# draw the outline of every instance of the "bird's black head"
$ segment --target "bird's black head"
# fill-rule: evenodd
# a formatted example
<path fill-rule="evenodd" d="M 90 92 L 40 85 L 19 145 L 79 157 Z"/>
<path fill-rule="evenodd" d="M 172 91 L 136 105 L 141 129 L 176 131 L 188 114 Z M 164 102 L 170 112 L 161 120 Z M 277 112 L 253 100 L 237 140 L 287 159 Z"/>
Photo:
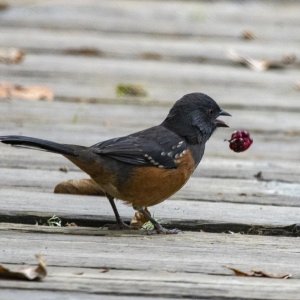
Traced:
<path fill-rule="evenodd" d="M 189 142 L 194 143 L 206 142 L 218 126 L 219 127 L 229 127 L 226 123 L 221 120 L 217 119 L 220 116 L 230 116 L 230 114 L 221 109 L 213 99 L 202 93 L 190 93 L 192 94 L 187 94 L 177 101 L 171 109 L 167 117 L 162 124 L 164 126 L 181 136 L 187 139 Z"/>

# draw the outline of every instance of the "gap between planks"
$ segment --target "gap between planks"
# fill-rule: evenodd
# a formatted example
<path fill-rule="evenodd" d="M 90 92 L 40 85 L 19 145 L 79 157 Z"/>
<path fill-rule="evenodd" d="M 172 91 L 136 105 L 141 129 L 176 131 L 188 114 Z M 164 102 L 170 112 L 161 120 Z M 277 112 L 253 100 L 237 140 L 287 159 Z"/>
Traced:
<path fill-rule="evenodd" d="M 85 56 L 99 57 L 144 60 L 174 61 L 191 62 L 205 64 L 209 63 L 235 65 L 228 57 L 229 51 L 233 49 L 245 56 L 260 59 L 265 58 L 273 60 L 281 60 L 283 55 L 288 53 L 293 54 L 299 57 L 300 53 L 296 43 L 292 41 L 283 45 L 282 42 L 274 41 L 272 43 L 254 40 L 250 44 L 241 39 L 236 41 L 212 40 L 206 40 L 203 48 L 202 41 L 187 39 L 170 39 L 147 36 L 142 36 L 137 40 L 136 35 L 126 34 L 110 34 L 99 32 L 95 33 L 91 32 L 88 34 L 83 31 L 72 32 L 68 31 L 63 31 L 57 32 L 50 30 L 38 28 L 0 28 L 0 36 L 2 47 L 18 47 L 27 52 L 33 54 L 54 54 L 59 55 L 63 54 L 68 55 L 76 54 L 80 56 Z M 23 35 L 27 35 L 27 40 L 22 39 Z M 293 66 L 298 65 L 297 61 Z"/>
<path fill-rule="evenodd" d="M 236 228 L 240 226 L 262 226 L 269 227 L 288 226 L 299 223 L 300 207 L 296 207 L 250 204 L 200 201 L 168 200 L 161 204 L 153 207 L 151 211 L 155 218 L 169 227 L 181 226 L 183 228 L 198 230 L 206 225 L 216 224 L 215 227 L 224 228 L 228 230 Z M 90 222 L 97 221 L 115 221 L 109 203 L 106 198 L 102 197 L 65 195 L 22 190 L 2 189 L 0 195 L 1 207 L 0 214 L 8 219 L 11 216 L 31 216 L 37 220 L 41 217 L 50 217 L 54 215 L 76 222 L 76 220 L 85 220 Z M 132 208 L 120 203 L 116 205 L 122 217 L 126 220 L 130 220 L 134 212 Z"/>

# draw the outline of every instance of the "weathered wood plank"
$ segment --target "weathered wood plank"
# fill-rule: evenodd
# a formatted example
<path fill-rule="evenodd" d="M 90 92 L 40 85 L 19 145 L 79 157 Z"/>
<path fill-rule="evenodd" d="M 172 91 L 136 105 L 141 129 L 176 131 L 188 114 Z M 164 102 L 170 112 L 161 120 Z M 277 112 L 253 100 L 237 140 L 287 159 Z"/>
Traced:
<path fill-rule="evenodd" d="M 78 126 L 84 131 L 85 127 L 92 127 L 100 133 L 105 132 L 109 133 L 117 129 L 121 132 L 133 130 L 139 130 L 159 124 L 164 120 L 170 108 L 178 98 L 173 99 L 169 97 L 169 103 L 163 106 L 127 105 L 125 100 L 123 104 L 118 104 L 116 101 L 111 104 L 68 103 L 56 102 L 48 103 L 44 102 L 18 101 L 3 101 L 0 107 L 2 126 L 6 126 L 10 124 L 23 125 L 33 125 L 37 126 L 46 125 L 60 126 L 67 129 Z M 258 134 L 266 134 L 269 139 L 278 136 L 282 139 L 284 134 L 286 139 L 291 139 L 292 142 L 298 142 L 292 137 L 300 134 L 299 112 L 290 112 L 270 111 L 262 109 L 258 110 L 254 108 L 245 110 L 234 108 L 228 108 L 233 117 L 223 119 L 233 128 L 246 128 Z M 217 130 L 217 133 L 228 133 L 230 129 L 224 129 Z M 222 99 L 217 99 L 221 107 L 227 106 Z"/>
<path fill-rule="evenodd" d="M 162 102 L 168 105 L 188 92 L 197 91 L 202 91 L 221 101 L 227 107 L 235 107 L 247 109 L 265 109 L 281 111 L 290 111 L 299 112 L 299 92 L 296 87 L 297 81 L 297 77 L 288 83 L 284 89 L 279 90 L 275 87 L 266 89 L 263 85 L 258 86 L 254 89 L 250 84 L 240 84 L 238 78 L 232 80 L 230 84 L 226 86 L 221 82 L 217 82 L 212 79 L 205 81 L 200 80 L 196 82 L 178 82 L 170 88 L 171 78 L 167 81 L 148 81 L 137 78 L 120 80 L 113 77 L 107 78 L 97 78 L 89 76 L 85 74 L 76 78 L 65 77 L 68 75 L 54 77 L 46 73 L 40 74 L 37 71 L 29 74 L 19 72 L 15 74 L 6 73 L 5 77 L 1 77 L 1 81 L 7 81 L 23 85 L 34 85 L 38 84 L 45 85 L 53 89 L 55 92 L 57 100 L 72 102 L 111 103 L 143 104 L 150 105 L 152 104 L 161 105 Z M 138 83 L 143 85 L 150 96 L 146 98 L 134 97 L 116 98 L 116 86 L 123 82 L 135 84 Z M 257 74 L 249 70 L 242 70 L 251 73 L 255 77 Z"/>
<path fill-rule="evenodd" d="M 99 298 L 110 300 L 147 300 L 150 298 L 146 296 L 136 296 L 132 295 L 128 296 L 108 295 L 106 294 L 101 296 L 99 293 L 91 294 L 85 291 L 68 291 L 56 290 L 50 287 L 48 291 L 46 286 L 38 290 L 34 285 L 30 284 L 27 287 L 26 284 L 21 287 L 19 285 L 10 287 L 12 288 L 1 287 L 0 295 L 6 300 L 21 300 L 25 299 L 38 300 L 59 300 L 63 299 L 82 300 L 82 299 L 89 300 L 99 300 Z M 53 277 L 55 278 L 57 274 L 51 271 Z M 164 298 L 154 298 L 160 300 L 166 299 Z"/>
<path fill-rule="evenodd" d="M 91 97 L 111 99 L 116 97 L 115 89 L 118 84 L 124 82 L 138 82 L 144 85 L 149 93 L 149 99 L 176 99 L 188 91 L 198 90 L 206 92 L 232 106 L 261 107 L 271 107 L 270 102 L 275 106 L 273 95 L 277 95 L 278 106 L 283 107 L 283 103 L 287 106 L 299 108 L 299 104 L 296 100 L 296 95 L 300 94 L 295 88 L 299 72 L 293 69 L 284 72 L 284 77 L 281 70 L 271 72 L 259 73 L 251 71 L 245 68 L 239 68 L 235 66 L 201 65 L 179 62 L 119 60 L 104 58 L 80 57 L 57 55 L 41 55 L 28 54 L 23 64 L 11 66 L 1 66 L 2 73 L 1 80 L 14 80 L 22 84 L 22 78 L 39 83 L 48 82 L 49 87 L 53 88 L 57 96 L 64 97 Z M 170 81 L 175 90 L 171 92 L 169 87 Z M 83 90 L 80 90 L 76 84 Z M 259 94 L 264 91 L 263 95 Z"/>
<path fill-rule="evenodd" d="M 43 27 L 55 29 L 81 29 L 111 32 L 155 34 L 178 36 L 182 35 L 187 36 L 214 37 L 239 38 L 242 30 L 251 28 L 254 32 L 258 32 L 261 39 L 299 40 L 296 25 L 298 21 L 296 13 L 298 6 L 293 2 L 289 2 L 284 5 L 276 3 L 272 5 L 272 10 L 269 5 L 244 2 L 242 6 L 234 2 L 222 4 L 218 3 L 206 4 L 194 2 L 160 2 L 158 12 L 158 1 L 121 1 L 105 2 L 89 1 L 83 8 L 79 1 L 64 1 L 63 4 L 53 5 L 52 3 L 42 2 L 35 4 L 34 9 L 30 6 L 12 9 L 5 12 L 0 21 L 1 26 L 36 27 Z M 279 15 L 274 12 L 279 10 L 283 13 Z M 247 13 L 251 10 L 251 16 Z M 285 22 L 285 26 L 280 25 Z M 68 6 L 71 2 L 72 6 Z"/>
<path fill-rule="evenodd" d="M 163 223 L 175 226 L 189 227 L 195 230 L 204 224 L 243 224 L 263 226 L 284 226 L 299 223 L 300 207 L 277 206 L 220 202 L 200 201 L 169 200 L 150 209 L 153 215 Z M 3 217 L 16 215 L 25 216 L 48 217 L 55 215 L 70 220 L 101 220 L 105 222 L 114 220 L 113 214 L 109 203 L 104 197 L 80 196 L 45 193 L 23 189 L 18 190 L 16 189 L 2 188 L 0 195 L 1 208 L 0 213 Z M 120 203 L 118 205 L 119 212 L 126 220 L 130 220 L 133 214 L 133 209 Z M 232 225 L 233 228 L 237 226 Z"/>
<path fill-rule="evenodd" d="M 24 232 L 20 226 L 8 227 L 4 224 L 0 226 L 1 233 L 0 240 L 6 247 L 0 254 L 0 262 L 5 263 L 34 263 L 34 254 L 41 253 L 45 258 L 49 266 L 49 276 L 42 284 L 9 281 L 5 287 L 12 288 L 18 285 L 18 289 L 44 289 L 87 292 L 92 293 L 104 293 L 104 287 L 106 293 L 114 294 L 115 290 L 121 295 L 131 294 L 135 288 L 135 295 L 142 295 L 166 288 L 171 293 L 180 297 L 184 293 L 194 294 L 193 289 L 188 292 L 188 288 L 193 282 L 199 288 L 198 293 L 214 286 L 216 293 L 224 292 L 222 287 L 229 285 L 233 293 L 242 293 L 237 286 L 248 286 L 252 283 L 262 287 L 256 290 L 263 294 L 266 289 L 268 294 L 272 295 L 271 289 L 266 288 L 272 286 L 281 287 L 281 291 L 286 288 L 299 288 L 299 256 L 295 242 L 295 238 L 250 236 L 235 234 L 186 233 L 175 236 L 143 236 L 135 234 L 108 235 L 101 236 L 62 234 L 58 234 L 59 229 L 53 229 L 53 233 L 48 233 L 46 239 L 43 233 Z M 256 269 L 279 274 L 292 274 L 294 279 L 286 281 L 268 279 L 268 284 L 264 279 L 244 278 L 239 278 L 232 276 L 221 276 L 233 274 L 223 266 L 228 265 L 247 270 Z M 143 291 L 139 288 L 147 281 L 150 287 Z M 100 272 L 105 266 L 109 271 L 105 273 Z M 176 288 L 179 282 L 183 284 L 180 289 Z M 167 296 L 160 292 L 155 295 Z M 113 281 L 118 288 L 114 290 Z M 30 226 L 38 230 L 38 226 Z M 5 283 L 0 280 L 1 287 Z"/>
<path fill-rule="evenodd" d="M 300 191 L 300 184 L 270 181 L 258 181 L 254 179 L 250 180 L 226 178 L 214 178 L 197 177 L 189 180 L 185 187 L 175 194 L 172 198 L 178 200 L 231 202 L 264 204 L 284 206 L 300 206 L 300 201 L 299 197 Z M 65 173 L 58 170 L 41 170 L 19 169 L 12 169 L 2 168 L 0 175 L 0 181 L 3 188 L 11 188 L 21 189 L 25 188 L 30 191 L 43 191 L 52 192 L 57 183 L 70 179 L 75 179 L 88 178 L 88 175 L 81 172 L 72 172 Z"/>
<path fill-rule="evenodd" d="M 179 226 L 184 229 L 245 232 L 252 226 L 286 226 L 299 222 L 299 135 L 299 92 L 294 88 L 300 74 L 296 68 L 259 73 L 231 65 L 226 57 L 227 47 L 234 47 L 243 54 L 278 58 L 285 51 L 297 54 L 299 4 L 293 1 L 278 1 L 270 3 L 251 1 L 240 3 L 229 1 L 197 2 L 193 1 L 99 1 L 94 0 L 32 1 L 7 0 L 13 5 L 0 13 L 0 39 L 4 46 L 17 46 L 28 51 L 24 64 L 17 66 L 0 66 L 0 81 L 11 81 L 17 84 L 45 84 L 54 89 L 57 100 L 72 101 L 88 101 L 153 104 L 161 107 L 139 107 L 135 105 L 85 105 L 61 103 L 2 102 L 0 108 L 1 134 L 28 134 L 64 142 L 89 145 L 109 137 L 121 135 L 156 124 L 162 120 L 169 106 L 178 98 L 189 91 L 204 91 L 212 96 L 235 116 L 230 122 L 233 128 L 245 127 L 253 132 L 255 143 L 248 152 L 238 155 L 224 148 L 224 137 L 228 138 L 230 131 L 218 131 L 208 144 L 205 158 L 195 175 L 183 190 L 161 205 L 150 210 L 166 226 Z M 174 236 L 144 236 L 139 232 L 116 232 L 95 228 L 59 228 L 1 223 L 0 228 L 0 263 L 35 263 L 34 254 L 43 253 L 49 265 L 49 275 L 43 283 L 0 281 L 0 298 L 9 300 L 26 298 L 55 300 L 63 298 L 90 299 L 101 297 L 118 300 L 156 298 L 265 299 L 298 299 L 300 284 L 300 258 L 297 246 L 298 238 L 253 236 L 236 234 L 211 234 L 200 232 L 188 232 Z M 57 171 L 58 167 L 68 164 L 63 158 L 48 154 L 14 149 L 1 145 L 0 150 L 0 216 L 1 220 L 27 221 L 44 220 L 54 214 L 82 225 L 98 226 L 115 220 L 107 200 L 102 197 L 89 197 L 52 194 L 52 188 L 58 181 L 83 177 L 73 166 L 67 174 Z M 234 277 L 223 265 L 230 265 L 248 271 L 254 268 L 276 273 L 292 273 L 295 279 L 285 281 L 279 280 Z M 117 99 L 115 92 L 116 85 L 124 81 L 143 84 L 150 94 L 147 99 Z M 69 56 L 64 53 L 65 48 L 82 46 L 101 49 L 100 57 Z M 132 209 L 118 203 L 121 214 L 127 222 L 133 214 Z M 247 28 L 257 36 L 255 41 L 241 40 L 241 34 Z M 160 61 L 144 61 L 152 51 Z M 253 176 L 262 170 L 264 181 L 257 181 Z M 103 265 L 110 269 L 105 273 L 98 272 Z"/>
<path fill-rule="evenodd" d="M 175 38 L 165 38 L 149 36 L 141 36 L 137 39 L 136 35 L 130 34 L 118 34 L 98 32 L 74 31 L 59 31 L 59 35 L 56 31 L 38 28 L 1 28 L 0 29 L 1 47 L 19 47 L 29 53 L 41 54 L 45 53 L 52 54 L 60 54 L 70 55 L 77 50 L 79 55 L 85 55 L 84 49 L 91 51 L 91 56 L 122 58 L 159 60 L 176 61 L 190 61 L 203 64 L 208 63 L 233 64 L 228 57 L 229 51 L 233 49 L 242 55 L 258 59 L 281 60 L 283 55 L 289 54 L 293 54 L 297 57 L 300 57 L 300 52 L 298 48 L 298 44 L 293 41 L 284 44 L 280 41 L 268 41 L 254 40 L 249 43 L 243 39 L 230 41 L 221 39 L 211 40 L 206 40 L 204 45 L 202 40 L 195 39 Z M 24 35 L 28 38 L 23 39 Z M 299 64 L 296 62 L 295 67 Z"/>
<path fill-rule="evenodd" d="M 130 271 L 117 271 L 113 270 L 101 276 L 90 269 L 72 269 L 62 270 L 58 268 L 50 268 L 51 274 L 46 281 L 40 283 L 24 282 L 7 282 L 7 286 L 4 286 L 4 281 L 0 282 L 5 288 L 18 288 L 16 295 L 22 294 L 35 296 L 38 292 L 40 297 L 30 299 L 40 299 L 47 294 L 46 299 L 62 299 L 55 297 L 71 295 L 71 299 L 95 299 L 92 294 L 97 294 L 97 298 L 122 300 L 133 299 L 148 299 L 152 297 L 156 299 L 196 299 L 249 299 L 296 300 L 299 287 L 299 280 L 291 280 L 285 281 L 274 279 L 247 278 L 215 275 L 216 276 L 198 274 L 176 273 L 170 277 L 170 273 L 159 271 L 154 272 Z M 77 275 L 70 276 L 71 271 L 76 272 L 84 272 L 84 275 Z M 47 290 L 53 290 L 52 294 L 48 295 Z M 20 299 L 15 297 L 10 299 Z M 76 298 L 81 295 L 82 298 Z"/>
<path fill-rule="evenodd" d="M 296 279 L 300 276 L 298 263 L 300 258 L 295 242 L 297 238 L 243 235 L 237 234 L 225 234 L 188 232 L 174 236 L 163 235 L 145 236 L 138 234 L 127 233 L 115 235 L 109 233 L 97 236 L 85 235 L 62 234 L 56 233 L 61 229 L 55 229 L 47 234 L 52 239 L 45 239 L 45 233 L 24 233 L 20 225 L 14 225 L 10 227 L 0 225 L 1 234 L 0 238 L 1 244 L 5 244 L 8 249 L 15 250 L 9 253 L 5 251 L 0 254 L 1 263 L 19 263 L 23 262 L 34 263 L 34 254 L 42 253 L 50 266 L 100 268 L 104 266 L 121 270 L 141 270 L 189 272 L 228 275 L 232 272 L 224 268 L 224 264 L 234 264 L 248 268 L 266 268 L 271 272 L 283 272 L 292 273 Z M 179 261 L 174 266 L 173 261 Z M 22 247 L 16 247 L 21 243 Z M 75 233 L 76 228 L 72 228 Z M 33 224 L 31 227 L 36 228 Z M 189 255 L 185 256 L 188 251 Z"/>

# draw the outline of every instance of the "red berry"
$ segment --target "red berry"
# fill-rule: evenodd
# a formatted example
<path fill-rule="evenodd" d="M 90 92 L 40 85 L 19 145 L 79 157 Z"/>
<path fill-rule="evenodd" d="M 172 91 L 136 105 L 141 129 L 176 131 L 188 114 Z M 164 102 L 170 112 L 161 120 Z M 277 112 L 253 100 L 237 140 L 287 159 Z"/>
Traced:
<path fill-rule="evenodd" d="M 229 148 L 236 152 L 242 152 L 246 150 L 250 147 L 253 142 L 252 138 L 250 136 L 249 132 L 244 130 L 240 130 L 242 131 L 234 131 L 231 136 L 231 138 L 229 141 Z"/>

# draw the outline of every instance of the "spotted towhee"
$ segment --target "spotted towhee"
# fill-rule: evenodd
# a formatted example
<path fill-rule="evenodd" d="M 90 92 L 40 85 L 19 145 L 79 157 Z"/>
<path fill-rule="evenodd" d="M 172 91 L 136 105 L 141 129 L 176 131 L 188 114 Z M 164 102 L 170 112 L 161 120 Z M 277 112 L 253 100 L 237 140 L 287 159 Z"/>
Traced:
<path fill-rule="evenodd" d="M 61 154 L 71 161 L 89 175 L 101 188 L 105 193 L 112 207 L 118 224 L 120 228 L 128 227 L 121 219 L 114 202 L 114 198 L 120 199 L 142 213 L 146 218 L 152 222 L 157 232 L 164 233 L 175 233 L 177 230 L 167 230 L 151 217 L 146 208 L 162 202 L 180 189 L 187 181 L 201 160 L 204 153 L 205 144 L 217 127 L 228 127 L 227 124 L 216 118 L 220 116 L 230 116 L 230 114 L 221 109 L 213 99 L 203 93 L 192 93 L 184 96 L 176 102 L 163 122 L 159 125 L 123 137 L 115 138 L 98 143 L 90 147 L 57 143 L 46 140 L 22 136 L 1 136 L 0 141 L 3 143 L 37 149 L 41 149 L 51 152 Z"/>

